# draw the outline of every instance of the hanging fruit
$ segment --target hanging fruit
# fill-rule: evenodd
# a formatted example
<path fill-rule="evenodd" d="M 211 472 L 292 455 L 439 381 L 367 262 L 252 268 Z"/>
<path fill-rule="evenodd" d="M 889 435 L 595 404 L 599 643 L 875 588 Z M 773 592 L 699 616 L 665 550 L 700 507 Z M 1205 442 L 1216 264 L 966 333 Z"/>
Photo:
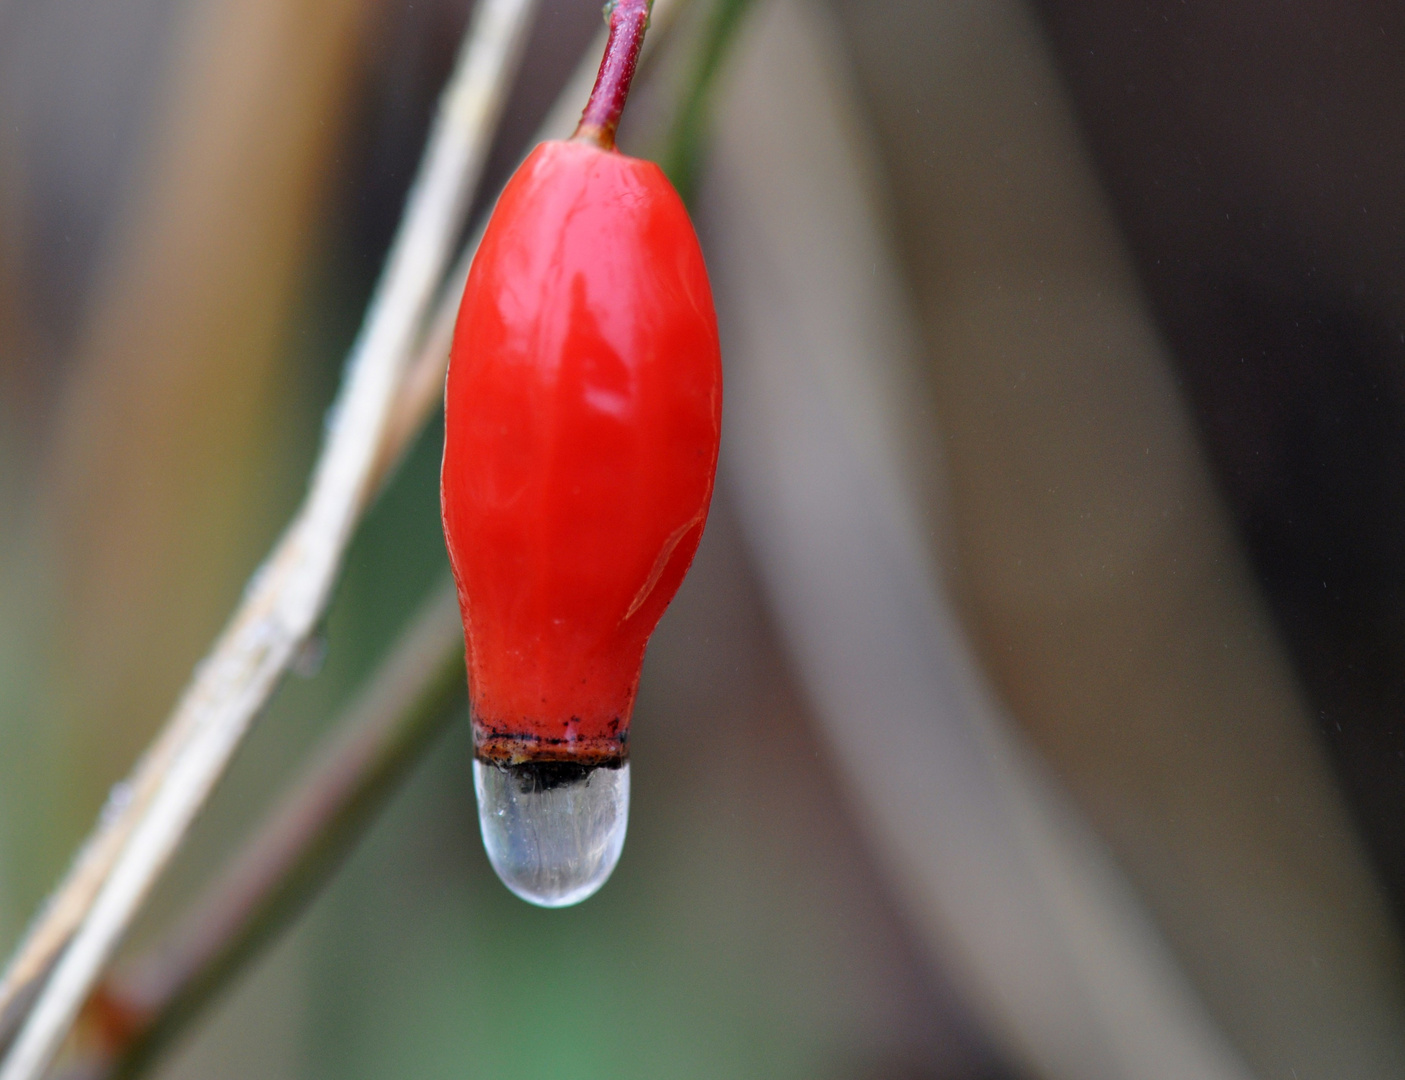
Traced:
<path fill-rule="evenodd" d="M 647 641 L 686 573 L 701 537 L 713 487 L 720 435 L 721 371 L 716 321 L 703 256 L 683 203 L 657 165 L 618 153 L 613 142 L 648 20 L 648 0 L 621 0 L 609 9 L 610 37 L 594 89 L 573 139 L 539 144 L 507 184 L 491 217 L 465 288 L 455 333 L 446 391 L 446 427 L 441 489 L 444 530 L 464 620 L 481 827 L 491 862 L 509 888 L 534 903 L 559 907 L 588 897 L 610 876 L 624 841 L 629 797 L 629 726 Z"/>

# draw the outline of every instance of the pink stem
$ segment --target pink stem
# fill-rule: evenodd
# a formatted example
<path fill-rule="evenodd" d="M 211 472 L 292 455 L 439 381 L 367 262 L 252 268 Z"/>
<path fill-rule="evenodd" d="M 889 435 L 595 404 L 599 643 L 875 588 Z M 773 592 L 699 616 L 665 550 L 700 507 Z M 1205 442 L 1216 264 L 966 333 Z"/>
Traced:
<path fill-rule="evenodd" d="M 611 150 L 615 144 L 615 135 L 634 75 L 648 20 L 652 0 L 614 0 L 608 7 L 609 21 L 609 35 L 596 82 L 573 138 L 594 143 L 602 149 Z"/>

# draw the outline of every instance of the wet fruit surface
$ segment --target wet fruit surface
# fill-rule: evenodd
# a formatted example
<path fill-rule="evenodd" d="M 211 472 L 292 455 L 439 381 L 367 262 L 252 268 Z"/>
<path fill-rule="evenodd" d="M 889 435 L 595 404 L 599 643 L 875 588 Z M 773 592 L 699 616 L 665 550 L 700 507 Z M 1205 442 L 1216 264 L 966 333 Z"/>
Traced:
<path fill-rule="evenodd" d="M 464 293 L 447 387 L 446 443 L 442 479 L 444 526 L 465 622 L 476 747 L 481 758 L 506 764 L 541 759 L 615 763 L 627 755 L 629 721 L 647 639 L 684 576 L 700 538 L 712 490 L 720 431 L 721 375 L 715 316 L 702 255 L 683 204 L 657 166 L 582 142 L 548 142 L 536 148 L 507 186 L 492 217 Z"/>

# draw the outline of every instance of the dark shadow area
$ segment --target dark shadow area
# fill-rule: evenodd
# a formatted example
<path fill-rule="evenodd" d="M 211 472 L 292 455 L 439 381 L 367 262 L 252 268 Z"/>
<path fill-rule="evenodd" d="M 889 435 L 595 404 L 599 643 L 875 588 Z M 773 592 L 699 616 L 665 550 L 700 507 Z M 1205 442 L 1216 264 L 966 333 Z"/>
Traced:
<path fill-rule="evenodd" d="M 1371 0 L 1186 5 L 1178 0 L 1037 0 L 1039 10 L 1104 184 L 1176 363 L 1213 467 L 1397 913 L 1405 909 L 1405 416 L 1405 246 L 1405 133 L 1398 103 L 1405 100 L 1405 8 Z"/>

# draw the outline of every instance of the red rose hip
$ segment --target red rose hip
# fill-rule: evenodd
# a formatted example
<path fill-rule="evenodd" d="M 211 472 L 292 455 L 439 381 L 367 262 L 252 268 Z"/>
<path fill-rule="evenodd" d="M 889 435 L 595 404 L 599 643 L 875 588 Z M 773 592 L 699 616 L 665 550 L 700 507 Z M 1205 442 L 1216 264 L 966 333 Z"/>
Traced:
<path fill-rule="evenodd" d="M 720 424 L 720 368 L 715 320 L 703 260 L 682 203 L 656 165 L 576 142 L 550 142 L 537 147 L 505 189 L 475 261 L 460 311 L 447 386 L 448 415 L 442 480 L 444 524 L 464 615 L 477 753 L 490 761 L 613 762 L 626 756 L 628 722 L 647 640 L 685 573 L 699 541 L 712 489 Z"/>
<path fill-rule="evenodd" d="M 599 109 L 630 7 L 623 2 L 613 11 L 611 47 L 576 140 L 538 145 L 507 185 L 491 218 L 467 282 L 455 334 L 447 386 L 442 518 L 464 619 L 481 824 L 490 859 L 510 889 L 535 903 L 556 907 L 583 899 L 604 883 L 618 858 L 627 822 L 629 724 L 647 640 L 682 580 L 699 543 L 712 491 L 720 435 L 721 374 L 716 322 L 703 258 L 685 208 L 659 167 L 612 149 L 617 110 Z"/>

